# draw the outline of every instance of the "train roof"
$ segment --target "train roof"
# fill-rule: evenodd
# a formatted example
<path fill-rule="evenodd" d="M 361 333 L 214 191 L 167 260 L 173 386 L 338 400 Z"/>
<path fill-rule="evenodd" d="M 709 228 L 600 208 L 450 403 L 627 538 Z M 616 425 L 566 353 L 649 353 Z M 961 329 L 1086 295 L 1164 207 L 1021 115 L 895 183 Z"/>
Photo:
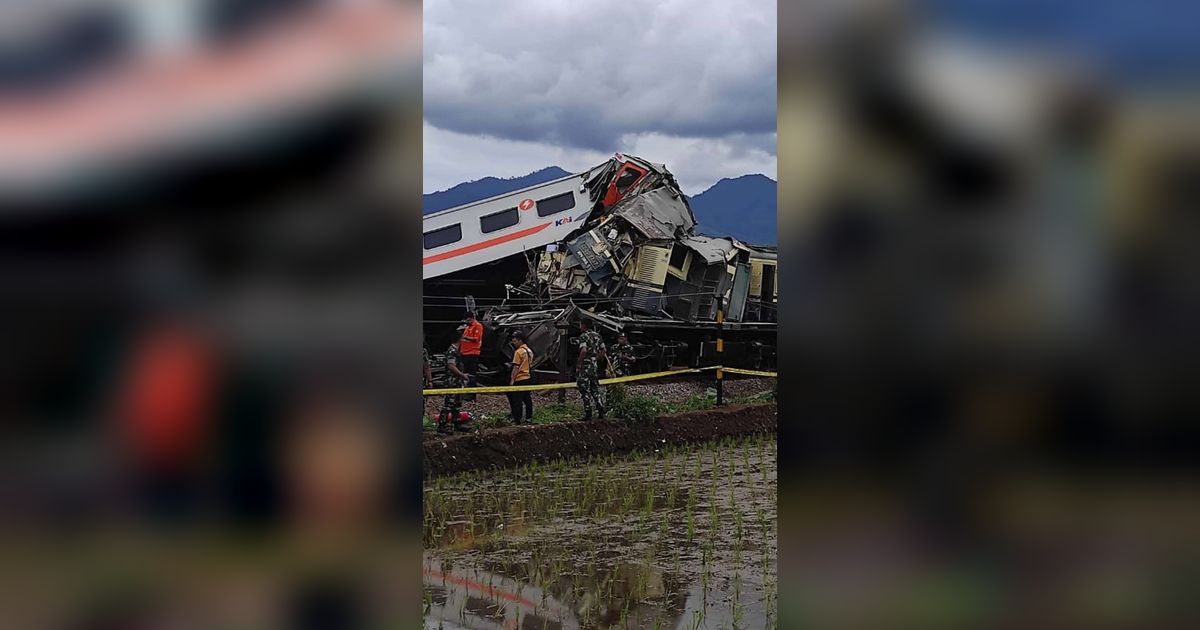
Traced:
<path fill-rule="evenodd" d="M 423 219 L 435 218 L 451 214 L 477 206 L 484 205 L 506 197 L 514 197 L 556 184 L 587 175 L 588 171 L 569 175 L 556 179 L 536 184 L 517 190 L 505 192 L 486 198 L 470 202 L 423 215 Z"/>

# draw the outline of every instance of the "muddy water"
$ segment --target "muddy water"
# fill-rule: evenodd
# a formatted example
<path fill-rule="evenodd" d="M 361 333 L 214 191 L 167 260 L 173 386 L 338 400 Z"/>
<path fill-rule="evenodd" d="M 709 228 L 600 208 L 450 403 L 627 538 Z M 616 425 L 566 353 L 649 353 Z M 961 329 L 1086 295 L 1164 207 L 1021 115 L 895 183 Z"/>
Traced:
<path fill-rule="evenodd" d="M 622 629 L 775 628 L 776 599 L 776 450 L 773 436 L 659 451 L 640 455 L 556 464 L 431 480 L 425 488 L 424 563 L 427 628 Z"/>

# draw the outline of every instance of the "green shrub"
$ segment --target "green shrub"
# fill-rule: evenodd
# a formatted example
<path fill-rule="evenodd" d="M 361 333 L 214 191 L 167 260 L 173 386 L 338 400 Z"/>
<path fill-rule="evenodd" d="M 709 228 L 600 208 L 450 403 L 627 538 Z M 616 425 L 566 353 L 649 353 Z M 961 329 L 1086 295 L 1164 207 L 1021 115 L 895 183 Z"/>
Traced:
<path fill-rule="evenodd" d="M 608 387 L 606 393 L 607 412 L 610 417 L 627 419 L 634 421 L 643 421 L 651 419 L 664 412 L 665 408 L 655 397 L 633 393 L 622 384 L 616 384 Z"/>
<path fill-rule="evenodd" d="M 533 422 L 537 424 L 569 421 L 578 419 L 582 413 L 581 407 L 573 404 L 564 404 L 553 403 L 535 406 Z"/>
<path fill-rule="evenodd" d="M 605 399 L 610 408 L 619 405 L 624 404 L 630 394 L 628 387 L 623 384 L 615 384 L 605 387 Z"/>
<path fill-rule="evenodd" d="M 716 401 L 715 396 L 710 396 L 706 394 L 695 394 L 680 402 L 669 404 L 668 407 L 671 412 L 704 411 L 703 410 L 713 409 L 716 405 Z"/>

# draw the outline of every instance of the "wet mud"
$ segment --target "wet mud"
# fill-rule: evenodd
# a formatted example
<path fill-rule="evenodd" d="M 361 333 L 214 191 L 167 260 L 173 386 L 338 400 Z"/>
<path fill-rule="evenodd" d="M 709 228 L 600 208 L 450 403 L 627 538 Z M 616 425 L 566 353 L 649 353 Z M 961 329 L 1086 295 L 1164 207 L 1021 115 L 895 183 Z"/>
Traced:
<path fill-rule="evenodd" d="M 774 403 L 757 405 L 736 405 L 710 410 L 687 412 L 663 416 L 647 422 L 633 422 L 622 419 L 610 419 L 491 429 L 477 433 L 448 436 L 427 436 L 423 443 L 423 469 L 427 477 L 481 470 L 509 468 L 528 464 L 652 450 L 668 445 L 694 444 L 730 437 L 737 437 L 775 433 L 777 427 L 777 409 Z"/>

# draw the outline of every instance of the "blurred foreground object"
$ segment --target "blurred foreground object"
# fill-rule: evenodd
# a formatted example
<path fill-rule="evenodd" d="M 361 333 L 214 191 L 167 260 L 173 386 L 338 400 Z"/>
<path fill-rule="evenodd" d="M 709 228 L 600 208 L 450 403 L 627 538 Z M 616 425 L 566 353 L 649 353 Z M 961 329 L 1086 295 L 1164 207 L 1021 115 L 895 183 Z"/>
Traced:
<path fill-rule="evenodd" d="M 808 36 L 780 38 L 795 56 L 781 83 L 781 250 L 785 251 L 781 305 L 791 322 L 781 340 L 782 373 L 798 386 L 782 388 L 781 430 L 795 463 L 782 497 L 784 521 L 800 522 L 800 536 L 780 541 L 793 597 L 781 596 L 783 618 L 818 627 L 1192 627 L 1200 611 L 1183 595 L 1197 570 L 1197 515 L 1200 394 L 1193 384 L 1200 373 L 1200 275 L 1194 259 L 1200 228 L 1194 218 L 1200 138 L 1194 120 L 1200 101 L 1197 46 L 1178 24 L 1195 21 L 1195 3 L 817 2 L 780 19 Z"/>
<path fill-rule="evenodd" d="M 180 159 L 231 146 L 241 148 L 281 132 L 318 109 L 387 89 L 405 74 L 417 73 L 420 42 L 419 15 L 413 4 L 381 1 L 293 0 L 232 2 L 228 0 L 97 0 L 89 2 L 62 0 L 44 6 L 10 2 L 3 8 L 7 23 L 0 53 L 0 193 L 45 194 L 107 187 L 115 167 L 144 165 L 146 160 Z M 30 32 L 13 32 L 24 22 L 42 27 Z"/>
<path fill-rule="evenodd" d="M 405 547 L 399 519 L 416 504 L 420 463 L 394 419 L 419 412 L 419 396 L 395 385 L 414 382 L 417 368 L 405 366 L 406 281 L 417 286 L 415 258 L 409 275 L 403 236 L 415 232 L 420 171 L 420 4 L 360 0 L 68 0 L 44 3 L 5 3 L 0 12 L 0 343 L 6 349 L 0 367 L 3 563 L 0 567 L 0 625 L 31 628 L 158 627 L 361 627 L 420 615 L 383 559 Z M 373 593 L 399 588 L 385 603 Z"/>
<path fill-rule="evenodd" d="M 197 500 L 197 475 L 212 424 L 215 366 L 204 332 L 179 321 L 164 321 L 151 327 L 134 347 L 120 396 L 118 413 L 123 442 L 141 494 L 137 499 L 152 518 L 195 518 L 188 511 Z"/>

